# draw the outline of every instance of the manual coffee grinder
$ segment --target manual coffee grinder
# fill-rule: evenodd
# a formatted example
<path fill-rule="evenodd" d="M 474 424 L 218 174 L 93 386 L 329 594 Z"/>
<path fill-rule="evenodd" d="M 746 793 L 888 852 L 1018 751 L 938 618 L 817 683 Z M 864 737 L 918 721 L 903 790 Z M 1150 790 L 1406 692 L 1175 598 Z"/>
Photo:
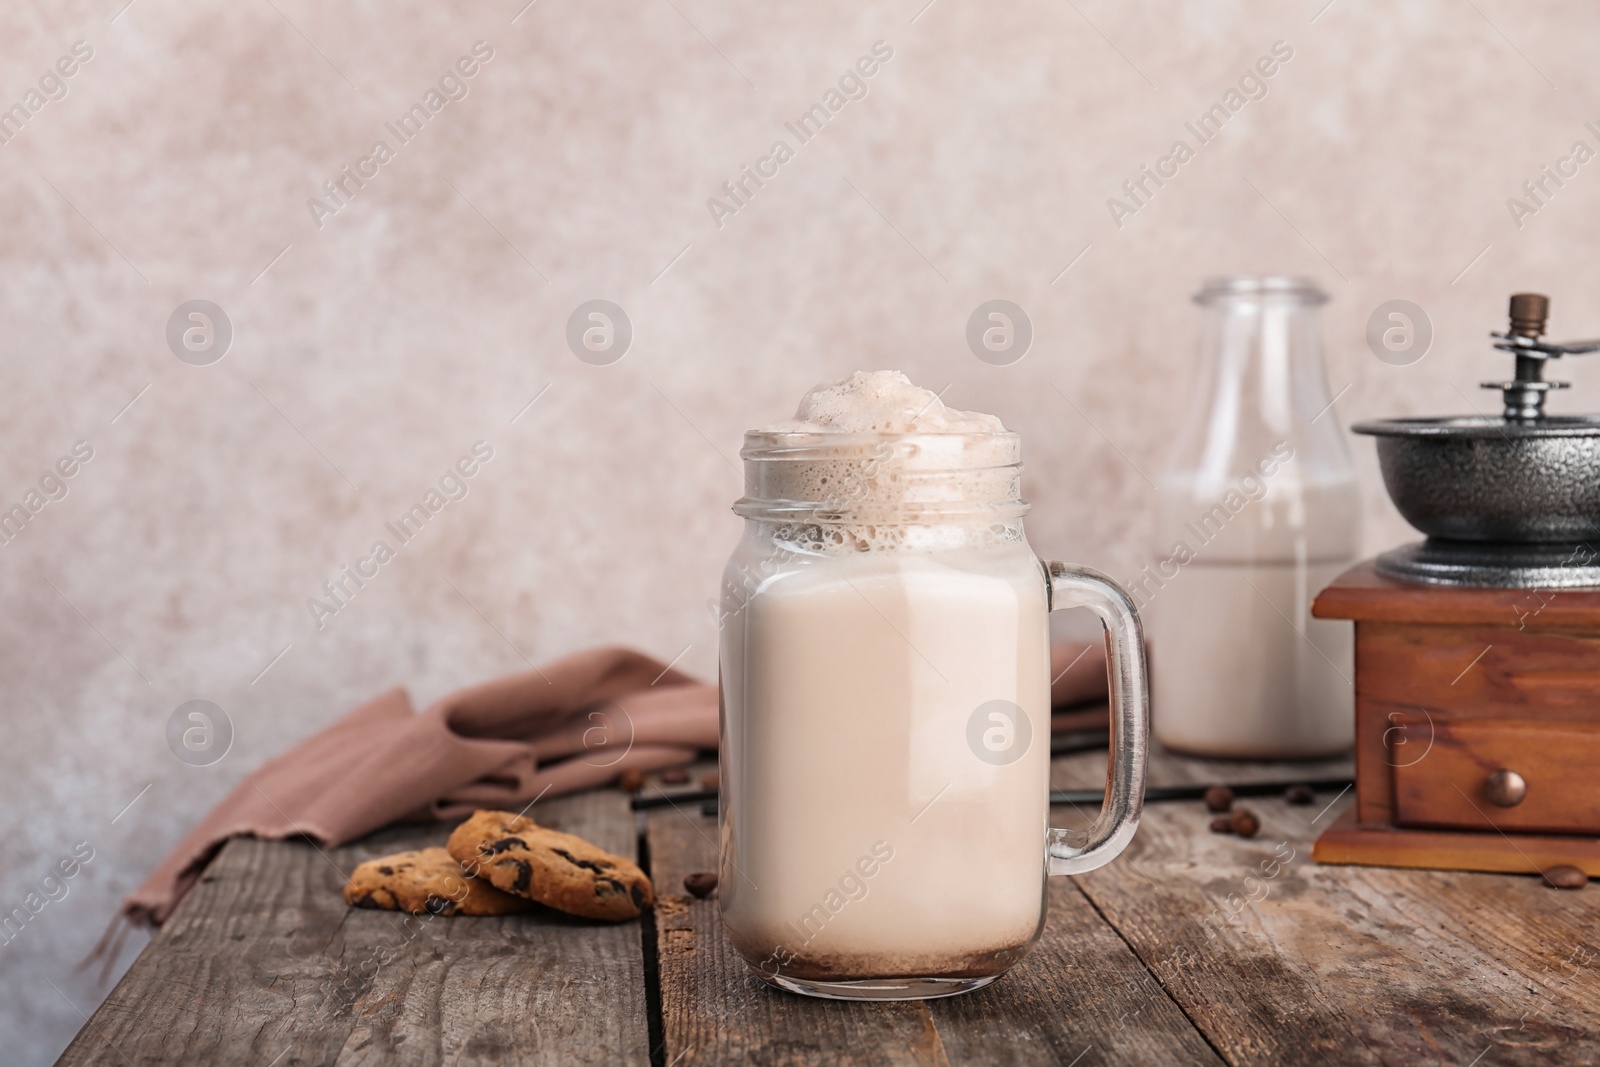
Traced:
<path fill-rule="evenodd" d="M 1517 360 L 1513 380 L 1484 384 L 1503 393 L 1501 415 L 1383 420 L 1356 424 L 1352 431 L 1375 437 L 1387 493 L 1405 519 L 1428 537 L 1357 565 L 1319 593 L 1311 609 L 1315 617 L 1352 620 L 1355 626 L 1356 800 L 1314 845 L 1318 862 L 1482 871 L 1533 872 L 1568 864 L 1600 876 L 1600 570 L 1600 415 L 1546 415 L 1546 395 L 1567 385 L 1543 378 L 1549 361 L 1600 350 L 1600 340 L 1560 344 L 1542 340 L 1550 301 L 1540 294 L 1517 294 L 1510 301 L 1510 329 L 1490 336 Z"/>

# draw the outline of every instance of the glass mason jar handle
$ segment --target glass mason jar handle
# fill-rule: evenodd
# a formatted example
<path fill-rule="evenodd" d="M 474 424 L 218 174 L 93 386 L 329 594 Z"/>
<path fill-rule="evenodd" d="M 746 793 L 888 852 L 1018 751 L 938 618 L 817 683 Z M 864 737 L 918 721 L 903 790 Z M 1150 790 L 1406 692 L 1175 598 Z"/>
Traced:
<path fill-rule="evenodd" d="M 1050 876 L 1089 872 L 1108 863 L 1123 851 L 1137 830 L 1144 798 L 1150 716 L 1147 665 L 1140 619 L 1128 594 L 1108 577 L 1092 569 L 1056 562 L 1045 563 L 1051 611 L 1069 607 L 1087 607 L 1097 614 L 1110 638 L 1110 701 L 1111 727 L 1107 787 L 1099 816 L 1086 832 L 1050 828 L 1048 850 Z"/>

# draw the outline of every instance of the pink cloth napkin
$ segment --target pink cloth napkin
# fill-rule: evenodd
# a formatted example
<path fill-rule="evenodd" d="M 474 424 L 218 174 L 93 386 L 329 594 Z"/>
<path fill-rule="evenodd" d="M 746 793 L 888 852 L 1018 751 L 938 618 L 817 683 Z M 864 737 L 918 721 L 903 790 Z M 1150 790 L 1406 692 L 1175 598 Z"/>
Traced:
<path fill-rule="evenodd" d="M 457 691 L 417 714 L 403 688 L 384 692 L 255 770 L 205 817 L 122 904 L 122 914 L 136 923 L 161 924 L 228 838 L 242 834 L 277 840 L 302 833 L 326 847 L 341 845 L 396 821 L 461 818 L 480 808 L 520 808 L 542 795 L 554 796 L 605 784 L 629 767 L 647 770 L 689 762 L 698 750 L 718 747 L 717 690 L 640 653 L 615 647 L 586 650 L 537 669 Z"/>

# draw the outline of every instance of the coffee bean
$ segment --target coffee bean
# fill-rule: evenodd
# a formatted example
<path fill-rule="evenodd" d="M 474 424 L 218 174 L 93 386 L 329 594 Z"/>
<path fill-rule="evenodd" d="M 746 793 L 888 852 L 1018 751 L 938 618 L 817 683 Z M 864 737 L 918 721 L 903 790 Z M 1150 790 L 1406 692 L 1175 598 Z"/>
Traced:
<path fill-rule="evenodd" d="M 1253 838 L 1259 832 L 1260 826 L 1259 818 L 1248 809 L 1240 808 L 1232 813 L 1230 820 L 1231 827 L 1234 833 L 1245 838 Z"/>
<path fill-rule="evenodd" d="M 1315 793 L 1309 786 L 1302 784 L 1290 785 L 1285 791 L 1284 798 L 1290 805 L 1309 805 L 1315 802 Z"/>
<path fill-rule="evenodd" d="M 716 888 L 718 883 L 718 875 L 713 872 L 694 872 L 684 877 L 684 888 L 696 898 L 703 899 L 710 895 Z"/>
<path fill-rule="evenodd" d="M 718 772 L 713 771 L 702 777 L 700 784 L 702 789 L 715 791 L 719 788 L 719 776 Z"/>
<path fill-rule="evenodd" d="M 1229 787 L 1222 785 L 1215 785 L 1207 789 L 1204 794 L 1204 801 L 1208 809 L 1214 812 L 1225 812 L 1230 810 L 1234 797 L 1233 791 Z"/>
<path fill-rule="evenodd" d="M 617 782 L 619 787 L 624 791 L 630 793 L 638 793 L 643 787 L 645 780 L 645 773 L 637 769 L 625 769 L 619 776 Z"/>
<path fill-rule="evenodd" d="M 679 785 L 687 783 L 689 779 L 689 775 L 686 769 L 681 767 L 667 769 L 661 772 L 660 779 L 664 784 Z"/>
<path fill-rule="evenodd" d="M 1212 833 L 1230 834 L 1233 832 L 1232 828 L 1231 817 L 1224 815 L 1218 815 L 1210 820 L 1209 827 Z"/>
<path fill-rule="evenodd" d="M 1559 865 L 1546 870 L 1542 874 L 1542 879 L 1547 886 L 1555 888 L 1570 889 L 1579 889 L 1584 887 L 1588 880 L 1587 874 L 1578 867 L 1567 865 Z"/>

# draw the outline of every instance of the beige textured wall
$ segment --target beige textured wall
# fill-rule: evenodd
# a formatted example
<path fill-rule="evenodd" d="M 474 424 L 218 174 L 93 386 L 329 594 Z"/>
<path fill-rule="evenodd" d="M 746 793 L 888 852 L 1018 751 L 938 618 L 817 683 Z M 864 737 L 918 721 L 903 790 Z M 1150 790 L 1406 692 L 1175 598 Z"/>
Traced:
<path fill-rule="evenodd" d="M 7 6 L 0 18 L 0 106 L 16 102 L 80 39 L 94 54 L 0 151 L 1 500 L 13 505 L 80 439 L 94 456 L 1 554 L 0 908 L 16 907 L 78 840 L 95 856 L 0 954 L 0 1037 L 8 1062 L 48 1063 L 103 991 L 71 966 L 92 944 L 119 898 L 238 776 L 371 693 L 401 681 L 423 702 L 455 686 L 600 641 L 622 641 L 711 675 L 715 636 L 704 605 L 734 537 L 739 431 L 779 416 L 814 380 L 889 365 L 1025 433 L 1036 548 L 1126 575 L 1137 568 L 1152 517 L 1148 486 L 1129 466 L 1155 471 L 1185 395 L 1197 316 L 1187 299 L 1202 275 L 1222 271 L 1306 272 L 1330 289 L 1323 329 L 1340 418 L 1461 410 L 1500 365 L 1484 341 L 1514 288 L 1550 292 L 1560 335 L 1600 331 L 1600 162 L 1590 163 L 1519 230 L 1505 201 L 1600 119 L 1600 13 L 1574 1 L 1530 7 L 1499 0 L 1196 2 L 726 4 L 713 0 L 361 4 L 101 0 Z M 319 631 L 305 602 L 480 439 L 495 456 L 439 516 Z M 1105 202 L 1280 39 L 1294 58 L 1147 206 L 1116 228 Z M 1437 331 L 1432 353 L 1409 368 L 1380 364 L 1361 339 L 1371 309 L 1396 296 L 1421 303 Z M 1032 352 L 1013 367 L 980 364 L 962 340 L 968 313 L 995 296 L 1019 302 L 1037 329 Z M 174 759 L 163 732 L 174 707 L 194 698 L 223 706 L 237 733 L 227 757 L 203 769 Z M 615 366 L 586 366 L 564 346 L 567 315 L 594 297 L 623 305 L 637 336 Z M 199 297 L 223 306 L 235 329 L 227 357 L 207 367 L 180 363 L 163 339 L 173 309 Z M 800 145 L 783 130 L 880 39 L 894 54 L 816 140 Z M 408 145 L 384 130 L 480 39 L 494 55 Z M 705 202 L 781 137 L 797 149 L 775 177 L 719 228 Z M 382 137 L 396 156 L 320 229 L 305 202 Z M 1369 443 L 1357 442 L 1371 549 L 1409 539 L 1381 493 Z M 1588 365 L 1559 407 L 1600 409 L 1600 370 Z"/>

